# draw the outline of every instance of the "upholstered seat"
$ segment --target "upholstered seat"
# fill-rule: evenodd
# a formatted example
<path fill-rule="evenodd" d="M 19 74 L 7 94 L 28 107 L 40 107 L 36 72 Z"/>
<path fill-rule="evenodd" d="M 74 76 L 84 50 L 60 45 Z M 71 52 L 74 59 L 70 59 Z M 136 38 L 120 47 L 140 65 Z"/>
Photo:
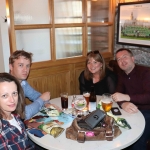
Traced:
<path fill-rule="evenodd" d="M 119 67 L 116 60 L 110 60 L 109 62 L 109 66 L 116 74 L 120 74 L 118 73 L 122 71 Z"/>

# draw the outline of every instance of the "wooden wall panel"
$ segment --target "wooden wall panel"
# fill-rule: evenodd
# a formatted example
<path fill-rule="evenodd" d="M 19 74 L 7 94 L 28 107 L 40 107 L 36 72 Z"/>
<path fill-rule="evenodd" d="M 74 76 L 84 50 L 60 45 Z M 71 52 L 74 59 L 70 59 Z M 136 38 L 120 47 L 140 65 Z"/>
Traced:
<path fill-rule="evenodd" d="M 75 81 L 76 79 L 75 84 L 75 88 L 76 94 L 80 94 L 79 86 L 79 82 L 78 79 L 80 74 L 84 69 L 84 68 L 80 69 L 76 69 L 75 72 Z"/>
<path fill-rule="evenodd" d="M 78 78 L 81 72 L 84 68 L 84 62 L 82 62 L 75 64 L 63 65 L 51 67 L 46 68 L 36 69 L 31 70 L 28 79 L 29 84 L 38 91 L 42 93 L 48 91 L 52 92 L 51 93 L 51 98 L 55 98 L 60 96 L 60 93 L 65 91 L 69 93 L 71 95 L 75 94 L 79 94 Z"/>
<path fill-rule="evenodd" d="M 42 93 L 46 91 L 50 91 L 51 93 L 51 98 L 59 97 L 61 92 L 66 91 L 69 93 L 70 93 L 70 72 L 69 70 L 61 73 L 57 73 L 43 76 L 44 77 L 36 77 L 28 80 L 31 86 L 35 88 L 37 90 Z"/>
<path fill-rule="evenodd" d="M 80 94 L 79 87 L 79 83 L 78 79 L 80 74 L 85 68 L 85 61 L 81 63 L 76 63 L 75 66 L 75 92 L 76 94 Z"/>

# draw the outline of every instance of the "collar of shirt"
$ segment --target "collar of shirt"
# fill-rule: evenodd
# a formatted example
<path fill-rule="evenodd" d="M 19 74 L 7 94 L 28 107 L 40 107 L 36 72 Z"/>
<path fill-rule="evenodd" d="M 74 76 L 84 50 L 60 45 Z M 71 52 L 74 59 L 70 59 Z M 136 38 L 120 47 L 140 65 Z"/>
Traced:
<path fill-rule="evenodd" d="M 26 81 L 24 79 L 21 83 L 21 87 L 22 86 L 26 84 Z"/>
<path fill-rule="evenodd" d="M 124 71 L 124 75 L 129 78 L 129 77 L 133 75 L 136 71 L 137 66 L 135 64 L 135 66 L 132 71 L 128 74 L 127 75 Z"/>
<path fill-rule="evenodd" d="M 26 85 L 26 80 L 22 80 L 21 82 L 21 86 Z"/>
<path fill-rule="evenodd" d="M 6 120 L 2 119 L 1 118 L 2 124 L 2 126 L 5 127 L 11 124 Z M 19 115 L 15 114 L 14 115 L 13 113 L 14 117 L 20 126 L 22 126 L 20 121 L 19 120 Z"/>

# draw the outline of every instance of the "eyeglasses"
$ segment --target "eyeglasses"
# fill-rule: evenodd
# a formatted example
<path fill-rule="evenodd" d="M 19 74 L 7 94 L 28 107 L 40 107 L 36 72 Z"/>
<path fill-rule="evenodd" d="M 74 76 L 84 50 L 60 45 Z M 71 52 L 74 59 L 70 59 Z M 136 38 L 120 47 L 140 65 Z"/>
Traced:
<path fill-rule="evenodd" d="M 103 60 L 102 56 L 99 52 L 98 50 L 93 50 L 95 51 L 91 51 L 87 53 L 87 57 L 89 54 L 99 54 L 100 58 Z"/>

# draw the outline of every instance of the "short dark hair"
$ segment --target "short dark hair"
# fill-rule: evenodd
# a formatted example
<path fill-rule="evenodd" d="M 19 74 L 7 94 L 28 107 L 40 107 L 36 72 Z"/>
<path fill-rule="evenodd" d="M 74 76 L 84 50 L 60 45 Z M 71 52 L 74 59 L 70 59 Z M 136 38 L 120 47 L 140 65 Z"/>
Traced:
<path fill-rule="evenodd" d="M 132 51 L 126 48 L 122 48 L 118 49 L 115 53 L 115 58 L 117 53 L 123 51 L 127 51 L 132 57 L 133 55 Z"/>
<path fill-rule="evenodd" d="M 17 50 L 14 52 L 13 53 L 9 58 L 9 64 L 12 64 L 13 65 L 15 59 L 17 59 L 21 56 L 23 56 L 27 59 L 29 59 L 32 64 L 32 58 L 33 54 L 29 52 L 27 52 L 23 50 Z"/>
<path fill-rule="evenodd" d="M 8 73 L 3 72 L 5 73 L 0 73 L 0 83 L 5 82 L 14 82 L 16 84 L 18 93 L 18 103 L 16 109 L 13 113 L 15 114 L 19 114 L 22 120 L 23 118 L 24 120 L 25 114 L 25 99 L 24 95 L 23 90 L 18 80 L 13 76 Z M 0 119 L 4 117 L 2 116 L 5 115 L 3 111 L 2 110 L 1 108 L 0 110 Z"/>

